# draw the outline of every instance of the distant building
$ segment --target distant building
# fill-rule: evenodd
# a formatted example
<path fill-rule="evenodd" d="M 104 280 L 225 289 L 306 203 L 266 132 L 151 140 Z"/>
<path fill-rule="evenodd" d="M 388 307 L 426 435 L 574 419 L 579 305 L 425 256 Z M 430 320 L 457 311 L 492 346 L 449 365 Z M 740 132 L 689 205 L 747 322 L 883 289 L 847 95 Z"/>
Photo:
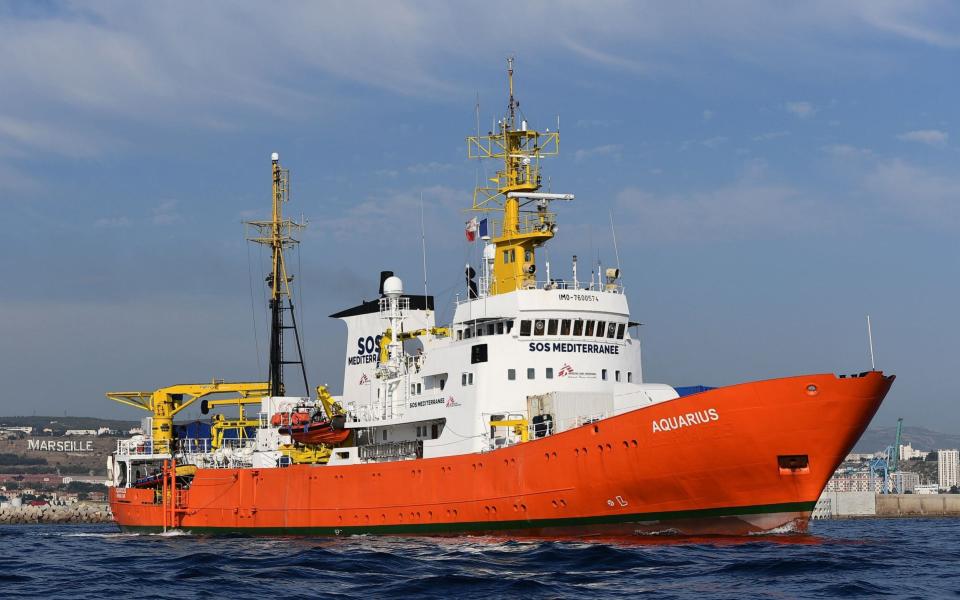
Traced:
<path fill-rule="evenodd" d="M 20 432 L 26 434 L 30 434 L 34 431 L 32 426 L 4 426 L 0 429 L 10 432 Z"/>
<path fill-rule="evenodd" d="M 938 482 L 940 490 L 949 491 L 953 486 L 957 486 L 960 479 L 957 472 L 960 471 L 960 450 L 955 449 L 937 450 L 938 462 Z"/>
<path fill-rule="evenodd" d="M 98 434 L 97 430 L 87 429 L 69 429 L 65 431 L 65 435 L 70 436 L 95 436 Z"/>
<path fill-rule="evenodd" d="M 939 493 L 939 488 L 938 484 L 921 484 L 914 487 L 914 493 L 918 495 L 934 495 Z"/>
<path fill-rule="evenodd" d="M 860 462 L 870 460 L 875 457 L 873 453 L 849 453 L 845 459 L 845 462 Z"/>
<path fill-rule="evenodd" d="M 898 493 L 915 493 L 916 487 L 920 485 L 920 478 L 919 473 L 898 471 L 890 474 L 891 486 L 891 491 Z"/>
<path fill-rule="evenodd" d="M 929 452 L 914 449 L 910 443 L 899 445 L 899 460 L 908 460 L 917 458 L 924 459 Z"/>
<path fill-rule="evenodd" d="M 835 473 L 828 482 L 825 491 L 830 492 L 867 492 L 872 491 L 876 493 L 881 493 L 883 486 L 883 477 L 872 476 L 869 470 L 842 473 L 840 472 Z"/>
<path fill-rule="evenodd" d="M 128 431 L 128 435 L 141 435 L 144 433 L 144 429 L 140 427 L 133 427 Z"/>

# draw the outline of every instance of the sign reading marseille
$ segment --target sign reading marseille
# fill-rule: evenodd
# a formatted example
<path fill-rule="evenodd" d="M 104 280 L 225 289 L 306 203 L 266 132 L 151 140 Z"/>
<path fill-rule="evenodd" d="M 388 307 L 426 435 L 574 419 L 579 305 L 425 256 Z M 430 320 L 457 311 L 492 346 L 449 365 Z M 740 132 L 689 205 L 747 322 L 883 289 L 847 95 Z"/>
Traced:
<path fill-rule="evenodd" d="M 44 451 L 51 452 L 94 452 L 93 440 L 42 440 L 30 439 L 28 442 L 28 450 Z"/>

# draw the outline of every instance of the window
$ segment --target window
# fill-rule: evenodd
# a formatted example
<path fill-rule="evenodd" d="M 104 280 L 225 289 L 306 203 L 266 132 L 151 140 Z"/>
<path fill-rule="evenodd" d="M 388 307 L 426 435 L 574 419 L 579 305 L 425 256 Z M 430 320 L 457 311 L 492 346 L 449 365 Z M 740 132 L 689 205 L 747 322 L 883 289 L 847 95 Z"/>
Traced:
<path fill-rule="evenodd" d="M 533 260 L 533 255 L 532 251 L 528 250 L 525 250 L 524 257 L 525 262 L 530 264 Z"/>
<path fill-rule="evenodd" d="M 507 321 L 505 324 L 506 333 L 510 334 L 509 333 L 513 330 L 512 329 L 514 322 L 512 321 Z M 528 327 L 528 336 L 529 334 L 529 325 Z"/>
<path fill-rule="evenodd" d="M 632 383 L 632 372 L 627 372 L 627 381 L 628 383 Z"/>
<path fill-rule="evenodd" d="M 474 325 L 474 336 L 477 337 L 482 337 L 484 334 L 484 329 L 483 325 Z"/>
<path fill-rule="evenodd" d="M 422 383 L 417 383 L 416 386 L 416 394 L 418 395 L 422 394 Z"/>
<path fill-rule="evenodd" d="M 504 334 L 504 322 L 501 321 L 496 323 L 496 334 L 500 335 Z"/>
<path fill-rule="evenodd" d="M 531 380 L 535 379 L 535 368 L 528 368 L 527 371 L 527 380 Z"/>
<path fill-rule="evenodd" d="M 508 369 L 507 373 L 507 377 L 509 381 L 513 381 L 516 380 L 516 370 L 514 369 Z"/>
<path fill-rule="evenodd" d="M 474 377 L 472 372 L 470 373 L 468 373 L 468 385 L 473 385 L 474 381 Z"/>
<path fill-rule="evenodd" d="M 516 258 L 515 249 L 503 250 L 503 264 L 507 264 L 515 262 Z"/>
<path fill-rule="evenodd" d="M 531 320 L 522 320 L 520 323 L 520 331 L 519 329 L 520 336 L 529 336 L 531 333 Z"/>
<path fill-rule="evenodd" d="M 469 328 L 464 330 L 464 334 L 463 339 L 470 339 L 471 337 L 471 331 Z"/>
<path fill-rule="evenodd" d="M 461 380 L 462 386 L 466 386 L 467 384 L 467 373 L 462 373 Z"/>
<path fill-rule="evenodd" d="M 622 323 L 621 322 L 618 326 L 617 331 L 617 339 L 624 339 L 626 324 Z"/>
<path fill-rule="evenodd" d="M 617 324 L 613 322 L 608 323 L 607 337 L 609 338 L 613 338 L 616 336 Z"/>
<path fill-rule="evenodd" d="M 602 369 L 601 376 L 602 380 L 606 381 L 608 378 L 608 373 L 607 369 Z"/>
<path fill-rule="evenodd" d="M 446 380 L 445 378 L 441 378 L 439 381 L 439 387 L 441 391 L 444 389 Z"/>
<path fill-rule="evenodd" d="M 487 344 L 478 344 L 471 347 L 471 364 L 483 363 L 488 361 L 488 348 Z"/>
<path fill-rule="evenodd" d="M 541 319 L 537 319 L 534 323 L 534 335 L 544 335 L 545 331 L 545 320 Z"/>
<path fill-rule="evenodd" d="M 463 331 L 461 330 L 457 330 L 457 339 L 458 341 L 463 339 Z"/>
<path fill-rule="evenodd" d="M 435 423 L 431 425 L 431 439 L 437 439 L 439 436 L 439 429 L 438 424 Z"/>
<path fill-rule="evenodd" d="M 546 373 L 545 375 L 546 379 L 553 379 L 553 368 L 548 367 L 547 369 L 546 367 Z"/>
<path fill-rule="evenodd" d="M 410 391 L 411 395 L 415 395 L 416 393 L 416 386 L 415 384 L 411 384 L 410 386 L 411 390 Z"/>
<path fill-rule="evenodd" d="M 388 436 L 388 433 L 386 429 L 382 430 L 382 437 L 383 441 L 386 441 Z"/>
<path fill-rule="evenodd" d="M 547 330 L 548 335 L 554 336 L 557 335 L 558 329 L 558 319 L 549 319 L 548 322 L 548 332 Z"/>
<path fill-rule="evenodd" d="M 616 370 L 615 373 L 615 380 L 616 382 L 620 382 L 621 380 L 621 372 L 618 370 Z"/>
<path fill-rule="evenodd" d="M 583 334 L 583 330 L 584 322 L 580 319 L 573 321 L 573 336 L 580 336 Z"/>
<path fill-rule="evenodd" d="M 594 320 L 588 320 L 585 325 L 584 336 L 591 337 L 593 336 L 594 328 Z"/>
<path fill-rule="evenodd" d="M 495 324 L 491 323 L 488 323 L 486 329 L 486 334 L 489 335 L 493 335 L 496 333 L 495 328 Z"/>
<path fill-rule="evenodd" d="M 565 336 L 570 335 L 571 329 L 571 319 L 565 319 L 561 321 L 560 334 Z"/>
<path fill-rule="evenodd" d="M 599 337 L 603 337 L 605 334 L 605 325 L 606 325 L 604 321 L 597 321 L 596 328 L 596 336 Z"/>

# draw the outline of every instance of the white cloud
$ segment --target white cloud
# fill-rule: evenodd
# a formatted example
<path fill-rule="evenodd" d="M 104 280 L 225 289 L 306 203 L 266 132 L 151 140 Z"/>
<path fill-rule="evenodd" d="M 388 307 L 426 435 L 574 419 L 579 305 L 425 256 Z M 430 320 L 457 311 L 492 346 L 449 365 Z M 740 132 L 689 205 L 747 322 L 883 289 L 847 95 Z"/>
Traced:
<path fill-rule="evenodd" d="M 581 149 L 577 150 L 574 154 L 574 160 L 578 162 L 597 157 L 608 157 L 619 158 L 623 146 L 620 144 L 608 144 L 591 148 Z"/>
<path fill-rule="evenodd" d="M 160 226 L 176 224 L 182 220 L 182 216 L 178 213 L 176 209 L 178 202 L 175 200 L 168 200 L 163 202 L 152 210 L 153 214 L 151 221 L 154 225 L 160 225 Z"/>
<path fill-rule="evenodd" d="M 712 120 L 715 115 L 715 111 L 708 109 L 702 111 L 702 120 L 706 122 Z"/>
<path fill-rule="evenodd" d="M 747 164 L 741 177 L 734 183 L 711 189 L 668 194 L 659 194 L 634 187 L 625 189 L 616 196 L 617 212 L 637 224 L 638 239 L 678 241 L 697 239 L 767 238 L 804 231 L 821 231 L 829 229 L 829 216 L 833 212 L 794 186 L 768 181 L 765 164 L 760 161 L 752 161 Z"/>
<path fill-rule="evenodd" d="M 916 130 L 907 132 L 897 135 L 897 139 L 904 141 L 918 142 L 933 146 L 943 146 L 947 143 L 949 136 L 947 132 L 931 129 L 925 130 Z"/>
<path fill-rule="evenodd" d="M 808 118 L 814 116 L 818 109 L 811 103 L 807 101 L 790 101 L 785 104 L 784 107 L 788 112 L 800 118 Z"/>
<path fill-rule="evenodd" d="M 712 149 L 716 148 L 728 141 L 728 138 L 724 136 L 717 136 L 701 141 L 701 144 L 706 147 Z"/>
<path fill-rule="evenodd" d="M 835 144 L 822 147 L 822 151 L 833 157 L 843 159 L 868 157 L 873 156 L 873 151 L 867 148 L 863 148 L 845 144 Z"/>
<path fill-rule="evenodd" d="M 898 158 L 878 162 L 863 177 L 862 186 L 874 202 L 885 210 L 934 227 L 948 226 L 953 227 L 960 225 L 960 205 L 957 201 L 960 196 L 960 178 L 954 174 L 945 175 L 924 167 L 918 166 Z"/>
<path fill-rule="evenodd" d="M 756 142 L 767 141 L 783 137 L 790 135 L 790 131 L 772 131 L 770 132 L 766 132 L 752 137 L 752 140 Z"/>
<path fill-rule="evenodd" d="M 116 217 L 105 217 L 96 219 L 94 223 L 94 227 L 103 228 L 122 228 L 129 227 L 132 223 L 131 219 L 125 216 L 118 216 Z"/>

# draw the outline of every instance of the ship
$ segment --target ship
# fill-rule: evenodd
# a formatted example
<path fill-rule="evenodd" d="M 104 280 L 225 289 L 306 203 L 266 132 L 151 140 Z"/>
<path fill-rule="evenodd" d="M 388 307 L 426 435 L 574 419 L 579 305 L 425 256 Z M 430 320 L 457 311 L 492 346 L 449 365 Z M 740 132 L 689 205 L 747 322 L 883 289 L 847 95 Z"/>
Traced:
<path fill-rule="evenodd" d="M 474 191 L 465 243 L 479 245 L 476 264 L 467 264 L 450 322 L 437 324 L 433 296 L 408 293 L 396 273 L 380 271 L 378 297 L 331 315 L 347 325 L 342 392 L 336 396 L 325 386 L 309 388 L 285 253 L 296 244 L 303 224 L 283 216 L 289 197 L 289 172 L 271 155 L 271 218 L 250 223 L 251 241 L 269 247 L 273 261 L 265 279 L 270 291 L 269 373 L 265 381 L 221 381 L 172 385 L 156 390 L 107 393 L 110 399 L 148 411 L 141 433 L 120 441 L 108 460 L 109 502 L 117 525 L 126 532 L 182 530 L 200 534 L 305 535 L 389 534 L 394 535 L 617 536 L 655 533 L 737 535 L 761 532 L 806 531 L 810 515 L 829 478 L 865 430 L 895 379 L 874 369 L 850 375 L 808 374 L 716 387 L 666 385 L 643 380 L 639 324 L 632 319 L 619 267 L 591 264 L 579 274 L 575 255 L 563 276 L 537 253 L 559 233 L 556 206 L 575 200 L 575 194 L 543 191 L 542 160 L 559 153 L 560 129 L 537 131 L 518 115 L 512 59 L 507 64 L 507 108 L 491 132 L 467 137 L 467 157 L 496 161 L 497 173 Z M 290 395 L 286 374 L 301 375 L 307 396 Z M 199 402 L 202 420 L 178 422 L 178 416 Z"/>

